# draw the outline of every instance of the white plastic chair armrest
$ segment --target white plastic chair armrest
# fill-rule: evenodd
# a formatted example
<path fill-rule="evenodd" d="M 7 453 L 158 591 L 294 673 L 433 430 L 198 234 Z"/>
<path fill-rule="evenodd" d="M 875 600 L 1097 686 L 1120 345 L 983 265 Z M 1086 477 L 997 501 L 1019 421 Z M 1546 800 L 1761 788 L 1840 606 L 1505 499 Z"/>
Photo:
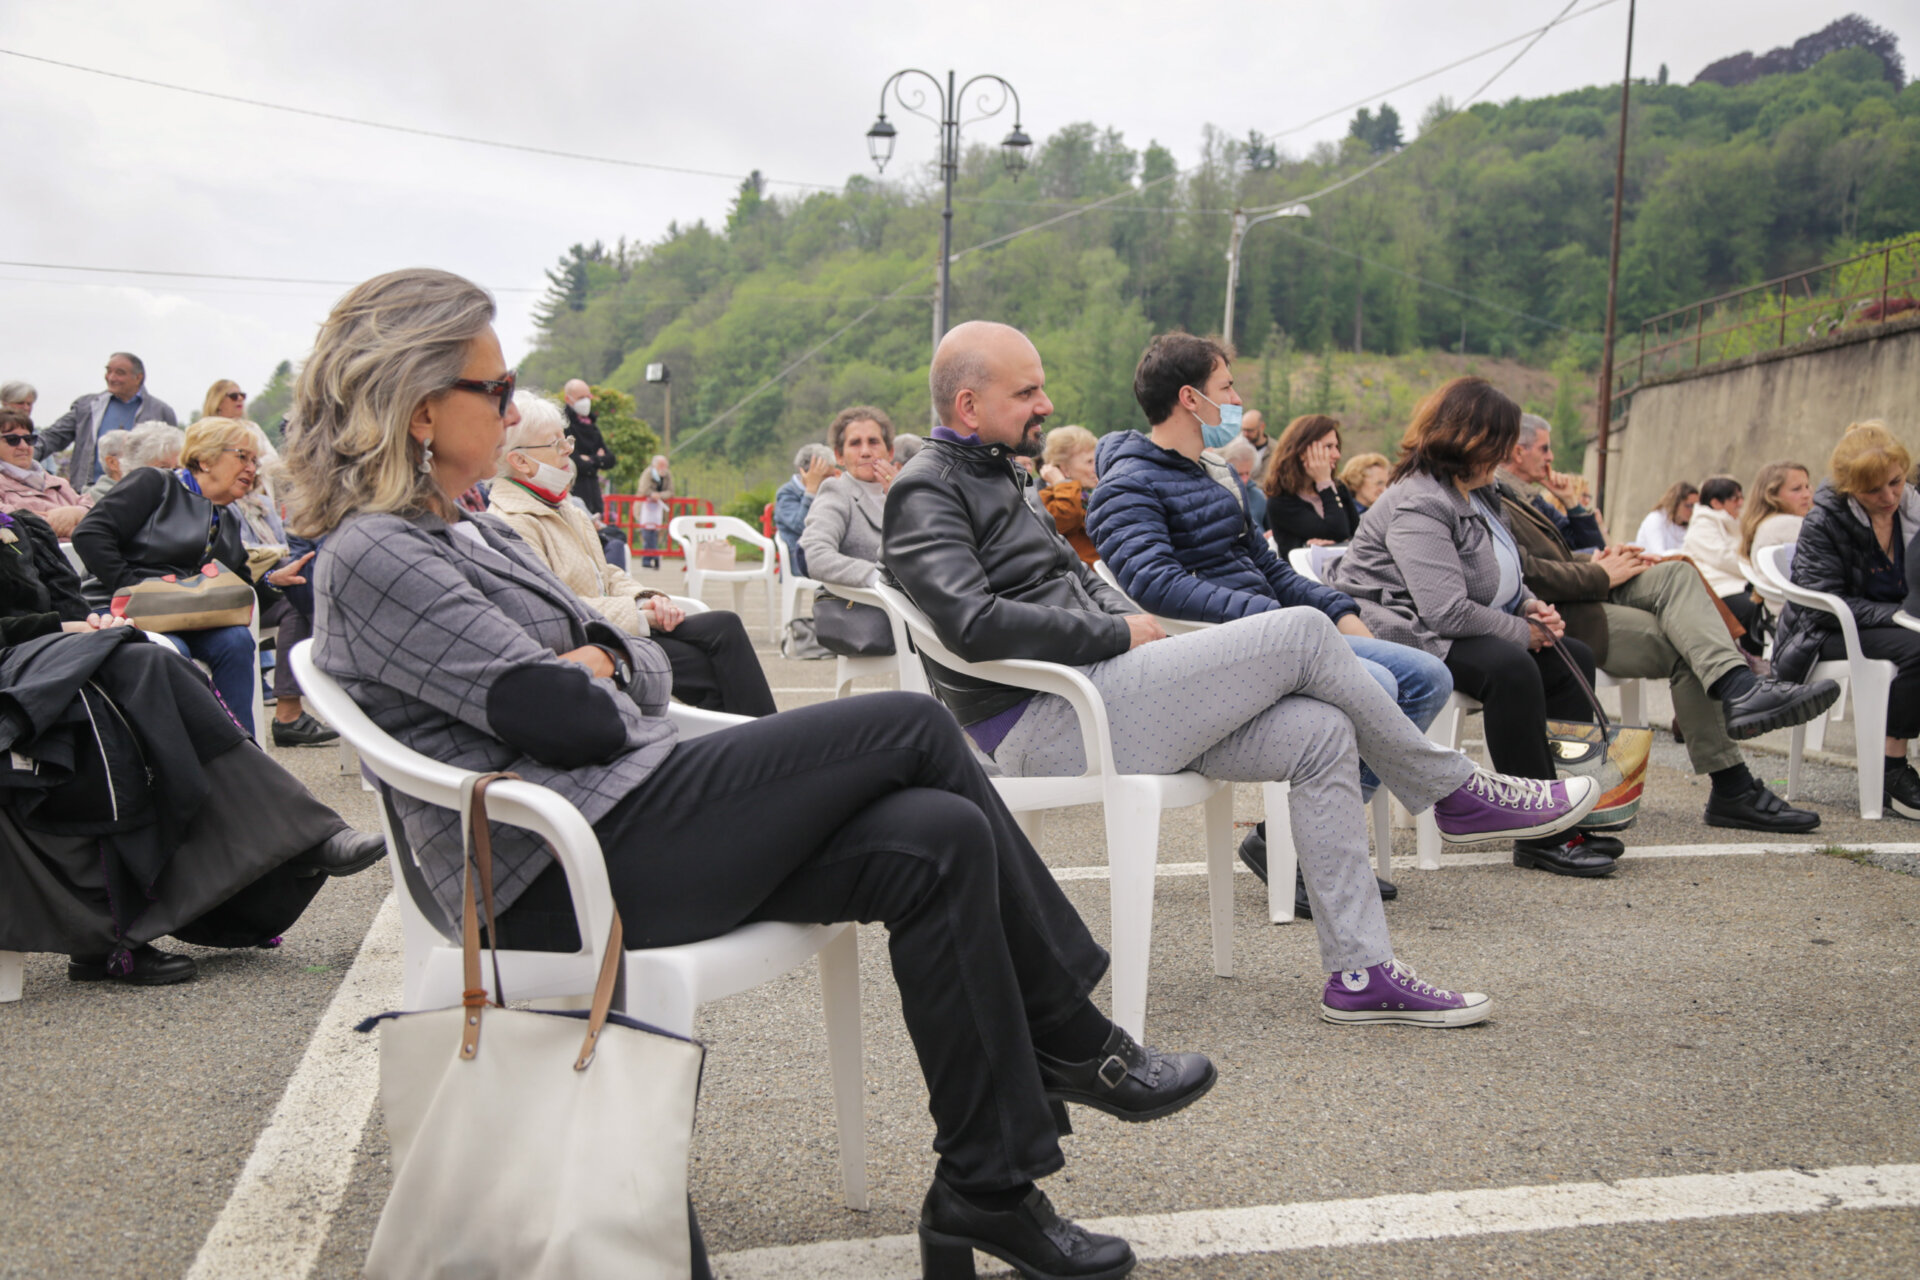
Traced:
<path fill-rule="evenodd" d="M 670 703 L 667 710 L 667 718 L 675 723 L 682 738 L 690 739 L 700 737 L 750 721 L 752 717 L 712 711 L 692 707 L 677 703 Z"/>
<path fill-rule="evenodd" d="M 1781 572 L 1777 555 L 1784 547 L 1761 548 L 1761 561 L 1780 592 L 1790 602 L 1832 615 L 1838 621 L 1848 661 L 1860 661 L 1863 655 L 1860 646 L 1857 621 L 1843 599 L 1836 595 L 1815 591 L 1794 583 Z"/>

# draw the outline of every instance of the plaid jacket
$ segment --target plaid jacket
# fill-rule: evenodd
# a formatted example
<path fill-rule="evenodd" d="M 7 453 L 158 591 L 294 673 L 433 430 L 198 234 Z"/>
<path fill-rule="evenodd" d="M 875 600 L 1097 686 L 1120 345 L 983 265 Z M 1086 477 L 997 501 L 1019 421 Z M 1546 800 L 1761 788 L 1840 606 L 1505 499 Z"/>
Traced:
<path fill-rule="evenodd" d="M 672 682 L 666 654 L 650 641 L 626 636 L 582 603 L 525 549 L 517 535 L 491 517 L 465 517 L 486 545 L 455 535 L 439 517 L 370 514 L 352 517 L 327 537 L 314 568 L 316 661 L 382 729 L 413 750 L 466 771 L 510 770 L 563 796 L 593 823 L 648 777 L 672 749 L 678 730 L 664 716 Z M 539 762 L 500 740 L 489 727 L 488 696 L 496 679 L 529 663 L 557 663 L 557 655 L 591 642 L 628 652 L 634 675 L 630 699 L 605 680 L 595 683 L 617 698 L 626 733 L 625 747 L 610 759 L 569 770 Z M 459 814 L 396 793 L 393 804 L 438 901 L 457 920 L 462 892 Z M 551 861 L 539 840 L 530 833 L 494 824 L 496 903 L 509 905 Z"/>

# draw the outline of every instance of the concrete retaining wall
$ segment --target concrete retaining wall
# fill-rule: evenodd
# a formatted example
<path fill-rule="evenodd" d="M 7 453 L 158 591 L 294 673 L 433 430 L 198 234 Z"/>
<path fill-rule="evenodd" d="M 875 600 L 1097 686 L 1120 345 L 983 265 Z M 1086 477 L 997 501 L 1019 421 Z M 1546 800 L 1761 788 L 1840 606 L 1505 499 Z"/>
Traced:
<path fill-rule="evenodd" d="M 1649 380 L 1633 397 L 1625 427 L 1610 440 L 1608 515 L 1613 538 L 1631 539 L 1645 515 L 1675 479 L 1686 478 L 1696 483 L 1715 473 L 1733 474 L 1749 485 L 1761 465 L 1778 459 L 1805 463 L 1819 482 L 1835 442 L 1851 421 L 1882 418 L 1920 459 L 1920 317 L 1904 316 L 1885 324 L 1864 327 L 1710 368 Z"/>

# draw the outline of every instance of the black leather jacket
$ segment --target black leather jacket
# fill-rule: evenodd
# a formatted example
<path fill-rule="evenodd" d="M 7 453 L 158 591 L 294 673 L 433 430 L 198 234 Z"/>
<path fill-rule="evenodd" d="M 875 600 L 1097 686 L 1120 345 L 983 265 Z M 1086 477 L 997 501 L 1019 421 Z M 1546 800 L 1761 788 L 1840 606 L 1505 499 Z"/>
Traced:
<path fill-rule="evenodd" d="M 1027 499 L 1033 480 L 1011 464 L 1006 447 L 963 445 L 935 438 L 906 465 L 892 483 L 884 508 L 882 567 L 887 579 L 901 588 L 927 616 L 943 644 L 968 662 L 1019 658 L 1082 666 L 1114 657 L 1130 648 L 1130 630 L 1123 617 L 1137 611 L 1088 569 L 1045 512 Z M 1031 696 L 1031 692 L 956 674 L 924 661 L 932 687 L 963 725 L 984 720 Z"/>
<path fill-rule="evenodd" d="M 1852 498 L 1838 492 L 1828 480 L 1818 486 L 1813 505 L 1800 530 L 1792 568 L 1793 583 L 1840 597 L 1848 606 L 1860 628 L 1890 626 L 1902 603 L 1866 599 L 1866 580 L 1873 566 L 1878 547 L 1869 523 Z M 1830 614 L 1789 604 L 1781 610 L 1772 665 L 1774 676 L 1789 681 L 1804 681 L 1827 638 L 1840 632 L 1840 622 Z M 1902 528 L 1899 536 L 1910 540 L 1920 533 L 1920 498 L 1910 486 L 1904 490 L 1899 514 Z"/>

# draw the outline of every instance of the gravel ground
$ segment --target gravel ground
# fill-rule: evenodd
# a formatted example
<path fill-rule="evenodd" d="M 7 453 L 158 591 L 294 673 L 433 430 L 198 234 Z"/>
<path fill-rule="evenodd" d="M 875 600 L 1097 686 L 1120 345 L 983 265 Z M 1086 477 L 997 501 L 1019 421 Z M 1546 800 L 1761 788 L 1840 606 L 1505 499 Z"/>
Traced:
<path fill-rule="evenodd" d="M 1476 1029 L 1332 1028 L 1313 1017 L 1320 975 L 1311 925 L 1267 926 L 1261 885 L 1237 878 L 1234 980 L 1212 976 L 1203 877 L 1165 877 L 1158 883 L 1148 1040 L 1212 1053 L 1223 1075 L 1212 1095 L 1182 1115 L 1139 1127 L 1080 1112 L 1050 1192 L 1064 1213 L 1097 1216 L 1353 1198 L 1383 1194 L 1803 1166 L 1920 1162 L 1920 1093 L 1914 1020 L 1877 985 L 1835 976 L 1910 977 L 1920 942 L 1919 858 L 1772 855 L 1627 861 L 1610 881 L 1570 881 L 1501 865 L 1398 872 L 1403 896 L 1387 910 L 1401 954 L 1438 982 L 1491 992 L 1497 1016 Z M 389 885 L 378 871 L 329 886 L 277 952 L 204 953 L 197 982 L 154 991 L 66 983 L 60 957 L 30 956 L 24 1000 L 0 1008 L 0 1144 L 10 1171 L 0 1223 L 0 1277 L 178 1277 L 187 1269 Z M 811 967 L 703 1011 L 698 1032 L 710 1047 L 692 1170 L 692 1191 L 714 1251 L 910 1232 L 931 1166 L 931 1120 L 887 969 L 883 930 L 861 930 L 871 1213 L 841 1208 L 817 987 Z M 1149 1276 L 1914 1276 L 1920 1209 L 1622 1226 L 1142 1265 Z M 315 1276 L 356 1276 L 388 1185 L 386 1139 L 376 1106 Z M 1685 752 L 1662 736 L 1636 845 L 1729 844 L 1749 837 L 1699 825 L 1705 787 L 1685 773 Z M 1920 839 L 1920 827 L 1857 820 L 1851 770 L 1811 764 L 1808 797 L 1826 821 L 1807 849 Z M 359 827 L 375 826 L 370 801 L 326 750 L 275 754 Z M 1040 850 L 1056 866 L 1104 862 L 1097 809 L 1050 814 Z M 1198 813 L 1176 813 L 1162 827 L 1163 862 L 1203 858 Z M 762 645 L 772 684 L 786 690 L 830 684 L 831 663 L 787 663 Z M 1107 886 L 1095 878 L 1065 886 L 1098 937 L 1107 936 Z M 1237 789 L 1240 820 L 1259 817 L 1258 788 Z M 1754 754 L 1759 772 L 1783 777 L 1785 758 Z M 818 700 L 823 691 L 779 694 L 783 708 Z M 1412 855 L 1411 831 L 1396 833 L 1396 853 Z"/>

